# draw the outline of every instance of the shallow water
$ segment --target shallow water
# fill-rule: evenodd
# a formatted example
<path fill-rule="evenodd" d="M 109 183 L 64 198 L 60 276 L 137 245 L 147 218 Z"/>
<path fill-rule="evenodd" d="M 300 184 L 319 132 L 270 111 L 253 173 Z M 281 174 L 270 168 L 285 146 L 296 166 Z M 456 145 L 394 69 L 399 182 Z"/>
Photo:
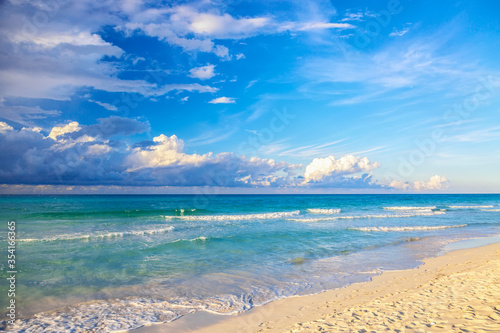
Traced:
<path fill-rule="evenodd" d="M 366 280 L 382 271 L 415 267 L 422 258 L 437 255 L 450 241 L 500 234 L 500 195 L 361 195 L 227 196 L 0 196 L 0 213 L 3 221 L 16 220 L 18 269 L 16 297 L 18 313 L 23 318 L 12 328 L 18 331 L 31 326 L 36 331 L 64 329 L 111 331 L 171 320 L 188 313 L 200 310 L 221 314 L 232 314 L 283 297 L 315 293 Z M 3 268 L 1 293 L 7 295 Z M 4 241 L 7 231 L 7 222 L 0 231 Z M 2 297 L 2 309 L 7 298 Z"/>

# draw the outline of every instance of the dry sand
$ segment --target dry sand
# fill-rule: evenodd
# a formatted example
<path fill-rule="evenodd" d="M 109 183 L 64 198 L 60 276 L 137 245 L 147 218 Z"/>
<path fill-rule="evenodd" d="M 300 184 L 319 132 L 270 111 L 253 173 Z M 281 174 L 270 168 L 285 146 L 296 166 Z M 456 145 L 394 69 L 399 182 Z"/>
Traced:
<path fill-rule="evenodd" d="M 417 269 L 386 272 L 369 282 L 355 285 L 310 296 L 296 297 L 275 301 L 234 317 L 222 317 L 214 324 L 207 326 L 206 314 L 198 313 L 198 318 L 187 316 L 175 322 L 141 329 L 148 332 L 335 332 L 500 332 L 500 243 L 477 248 L 454 251 L 439 257 L 425 260 L 425 264 Z"/>

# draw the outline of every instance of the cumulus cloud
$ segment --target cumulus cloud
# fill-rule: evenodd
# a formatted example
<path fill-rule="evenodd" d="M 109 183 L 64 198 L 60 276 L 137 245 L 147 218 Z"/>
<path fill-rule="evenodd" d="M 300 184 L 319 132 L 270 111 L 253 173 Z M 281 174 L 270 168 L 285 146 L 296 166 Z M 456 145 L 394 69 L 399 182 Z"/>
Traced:
<path fill-rule="evenodd" d="M 164 185 L 189 186 L 207 185 L 216 186 L 282 186 L 286 184 L 290 184 L 293 172 L 298 167 L 285 162 L 277 162 L 271 159 L 263 159 L 256 157 L 248 158 L 230 153 L 223 153 L 217 154 L 209 153 L 201 155 L 184 153 L 184 142 L 174 135 L 169 137 L 162 134 L 154 138 L 152 142 L 135 148 L 130 155 L 126 157 L 125 163 L 128 167 L 126 171 L 134 178 L 153 183 L 160 183 Z"/>
<path fill-rule="evenodd" d="M 375 183 L 372 179 L 372 175 L 367 172 L 379 167 L 381 165 L 377 162 L 371 162 L 365 157 L 356 157 L 352 155 L 347 155 L 337 159 L 333 156 L 329 156 L 325 158 L 316 158 L 306 167 L 301 186 L 321 187 L 342 188 L 379 188 L 382 186 Z"/>
<path fill-rule="evenodd" d="M 414 187 L 416 191 L 437 190 L 443 189 L 448 181 L 446 177 L 441 176 L 437 175 L 433 175 L 428 182 L 422 181 L 418 181 L 414 183 Z"/>
<path fill-rule="evenodd" d="M 408 182 L 398 181 L 392 181 L 389 186 L 397 189 L 407 191 L 424 191 L 441 190 L 447 187 L 448 181 L 446 177 L 437 175 L 433 175 L 428 181 L 416 181 L 412 183 Z"/>
<path fill-rule="evenodd" d="M 133 171 L 145 168 L 151 168 L 162 167 L 176 164 L 177 165 L 182 165 L 191 164 L 196 166 L 205 161 L 211 156 L 209 155 L 198 155 L 196 154 L 190 155 L 183 153 L 184 145 L 183 141 L 178 139 L 177 136 L 173 135 L 169 137 L 162 134 L 161 135 L 153 138 L 153 144 L 147 148 L 141 147 L 135 148 L 131 155 L 127 157 L 127 163 L 132 167 L 126 170 L 129 171 Z"/>
<path fill-rule="evenodd" d="M 220 98 L 216 98 L 208 102 L 211 104 L 232 104 L 236 103 L 236 102 L 234 98 L 226 97 L 218 97 Z"/>
<path fill-rule="evenodd" d="M 115 117 L 99 119 L 98 124 L 84 125 L 74 122 L 53 127 L 46 137 L 39 129 L 27 128 L 17 130 L 5 123 L 0 122 L 0 155 L 4 157 L 0 163 L 0 183 L 9 184 L 54 184 L 77 185 L 95 185 L 206 186 L 286 186 L 293 183 L 294 172 L 299 166 L 256 157 L 248 158 L 230 153 L 187 154 L 184 150 L 184 142 L 174 135 L 169 137 L 162 134 L 149 141 L 139 142 L 130 149 L 122 143 L 112 139 L 116 135 L 130 135 L 148 130 L 149 124 L 134 119 Z"/>
<path fill-rule="evenodd" d="M 127 145 L 116 139 L 122 136 L 129 136 L 149 131 L 149 123 L 133 119 L 114 116 L 100 119 L 95 124 L 84 125 L 75 121 L 55 126 L 49 131 L 44 131 L 39 128 L 24 128 L 17 130 L 4 122 L 0 122 L 0 176 L 0 184 L 64 185 L 171 186 L 269 187 L 290 188 L 380 188 L 384 187 L 375 182 L 369 171 L 378 167 L 379 163 L 370 161 L 365 157 L 357 157 L 349 155 L 336 159 L 332 156 L 314 159 L 306 168 L 302 176 L 303 165 L 294 164 L 256 157 L 239 156 L 233 153 L 213 153 L 199 154 L 186 152 L 183 140 L 174 135 L 169 136 L 161 134 L 150 140 L 145 140 Z M 435 175 L 427 182 L 416 182 L 412 184 L 400 182 L 390 184 L 395 188 L 422 191 L 441 189 L 447 183 L 446 178 Z"/>
<path fill-rule="evenodd" d="M 66 125 L 53 127 L 50 133 L 49 132 L 49 137 L 53 139 L 53 140 L 57 140 L 57 137 L 69 133 L 75 132 L 80 130 L 81 128 L 78 122 L 74 121 Z"/>
<path fill-rule="evenodd" d="M 211 64 L 208 65 L 194 68 L 190 70 L 190 72 L 189 76 L 193 78 L 197 78 L 201 80 L 206 80 L 211 78 L 215 76 L 216 75 L 214 71 L 215 65 L 209 65 Z"/>
<path fill-rule="evenodd" d="M 334 156 L 330 156 L 325 158 L 315 158 L 306 168 L 304 176 L 305 178 L 305 182 L 319 182 L 324 181 L 333 177 L 334 178 L 340 176 L 362 172 L 367 172 L 377 168 L 381 165 L 377 162 L 370 162 L 367 157 L 362 158 L 351 155 L 347 155 L 336 160 Z"/>
<path fill-rule="evenodd" d="M 10 131 L 14 130 L 12 129 L 14 128 L 8 125 L 8 124 L 4 122 L 0 122 L 0 133 L 4 133 Z"/>

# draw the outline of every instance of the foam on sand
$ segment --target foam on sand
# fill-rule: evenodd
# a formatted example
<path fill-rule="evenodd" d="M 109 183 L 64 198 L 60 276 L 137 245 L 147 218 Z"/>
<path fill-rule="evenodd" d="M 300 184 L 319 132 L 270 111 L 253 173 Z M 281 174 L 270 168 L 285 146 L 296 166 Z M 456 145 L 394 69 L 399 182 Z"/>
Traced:
<path fill-rule="evenodd" d="M 439 230 L 451 228 L 458 228 L 465 227 L 468 225 L 466 224 L 461 224 L 463 225 L 441 226 L 418 226 L 396 227 L 368 227 L 352 228 L 348 228 L 351 230 L 355 230 L 367 232 L 384 232 L 403 231 L 401 232 L 408 231 L 422 231 Z"/>

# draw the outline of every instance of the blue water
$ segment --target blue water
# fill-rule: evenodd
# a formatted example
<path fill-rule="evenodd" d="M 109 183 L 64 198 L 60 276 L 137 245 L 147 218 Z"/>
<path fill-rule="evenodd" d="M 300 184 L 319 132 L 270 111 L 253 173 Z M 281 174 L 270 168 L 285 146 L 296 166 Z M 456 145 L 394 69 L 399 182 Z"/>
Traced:
<path fill-rule="evenodd" d="M 451 241 L 500 235 L 500 195 L 364 195 L 146 196 L 0 196 L 2 251 L 1 295 L 7 295 L 6 277 L 7 247 L 6 241 L 7 221 L 14 220 L 17 226 L 17 276 L 16 297 L 18 316 L 22 317 L 11 329 L 19 331 L 30 327 L 33 331 L 89 330 L 106 331 L 131 329 L 139 326 L 168 321 L 195 311 L 202 310 L 220 314 L 238 313 L 279 298 L 315 293 L 367 280 L 384 270 L 403 269 L 417 266 L 421 259 L 436 255 Z M 4 310 L 8 298 L 2 296 L 0 305 Z"/>

